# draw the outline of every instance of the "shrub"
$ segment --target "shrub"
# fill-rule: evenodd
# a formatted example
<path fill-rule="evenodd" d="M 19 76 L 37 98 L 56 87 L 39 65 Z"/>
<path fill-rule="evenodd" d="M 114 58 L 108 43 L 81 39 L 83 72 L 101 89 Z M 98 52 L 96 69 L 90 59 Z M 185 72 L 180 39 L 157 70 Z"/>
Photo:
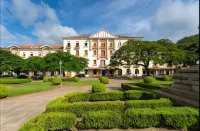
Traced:
<path fill-rule="evenodd" d="M 120 113 L 112 111 L 97 111 L 95 112 L 88 112 L 84 114 L 83 114 L 82 118 L 83 118 L 81 122 L 78 124 L 79 128 L 86 129 L 108 129 L 121 127 L 119 126 L 122 124 L 122 120 L 123 121 Z"/>
<path fill-rule="evenodd" d="M 161 113 L 164 125 L 165 126 L 169 126 L 175 128 L 187 128 L 194 127 L 192 126 L 198 125 L 199 117 L 199 111 L 193 108 L 187 107 L 168 107 L 166 108 L 159 108 L 155 109 L 157 110 Z"/>
<path fill-rule="evenodd" d="M 133 128 L 137 127 L 141 128 L 150 127 L 156 126 L 160 124 L 161 117 L 159 111 L 149 108 L 139 108 L 135 109 L 127 109 L 125 112 L 123 117 L 124 123 L 123 123 L 125 128 Z"/>
<path fill-rule="evenodd" d="M 92 87 L 92 91 L 93 93 L 98 92 L 102 92 L 106 91 L 106 86 L 105 85 L 101 83 L 96 83 L 98 84 L 94 84 Z"/>
<path fill-rule="evenodd" d="M 167 81 L 172 81 L 172 76 L 156 76 L 156 78 L 155 76 L 156 80 Z"/>
<path fill-rule="evenodd" d="M 139 87 L 134 83 L 122 83 L 121 86 L 122 89 L 127 90 L 144 90 L 140 87 Z"/>
<path fill-rule="evenodd" d="M 160 98 L 162 99 L 154 100 L 133 100 L 127 101 L 125 102 L 125 106 L 126 110 L 128 108 L 150 108 L 165 107 L 171 107 L 173 106 L 173 102 L 168 99 L 164 98 Z"/>
<path fill-rule="evenodd" d="M 130 76 L 132 77 L 129 77 L 129 80 L 134 80 L 134 77 Z"/>
<path fill-rule="evenodd" d="M 124 92 L 118 90 L 114 90 L 112 91 L 101 92 L 93 93 L 91 95 L 91 101 L 101 101 L 116 100 L 123 100 L 124 98 Z"/>
<path fill-rule="evenodd" d="M 74 81 L 74 79 L 70 77 L 66 77 L 61 79 L 63 80 L 61 81 Z"/>
<path fill-rule="evenodd" d="M 128 90 L 130 91 L 125 91 L 125 95 L 124 93 L 125 97 L 125 99 L 140 100 L 157 99 L 155 98 L 158 96 L 155 96 L 157 95 L 151 92 L 144 91 L 134 90 Z"/>
<path fill-rule="evenodd" d="M 60 85 L 62 81 L 63 80 L 59 77 L 54 77 L 52 80 L 52 84 L 55 85 Z"/>
<path fill-rule="evenodd" d="M 3 98 L 7 97 L 8 95 L 8 90 L 6 86 L 2 84 L 0 84 L 0 99 Z"/>
<path fill-rule="evenodd" d="M 76 76 L 73 78 L 74 82 L 76 82 L 80 81 L 80 78 Z"/>
<path fill-rule="evenodd" d="M 58 113 L 50 113 L 42 114 L 32 119 L 27 123 L 22 126 L 19 130 L 20 131 L 27 131 L 31 130 L 35 131 L 52 130 L 60 130 L 74 128 L 76 126 L 77 120 L 76 115 L 71 113 L 64 113 L 60 112 Z"/>
<path fill-rule="evenodd" d="M 155 79 L 158 80 L 163 80 L 163 77 L 161 76 L 155 76 Z"/>
<path fill-rule="evenodd" d="M 161 85 L 157 84 L 147 83 L 136 83 L 136 85 L 143 88 L 152 89 L 161 89 Z"/>
<path fill-rule="evenodd" d="M 87 92 L 72 92 L 74 93 L 70 93 L 65 96 L 65 101 L 72 102 L 88 101 L 91 99 L 91 93 Z"/>
<path fill-rule="evenodd" d="M 47 79 L 49 79 L 46 75 L 43 79 L 44 82 L 48 82 L 49 80 Z"/>
<path fill-rule="evenodd" d="M 144 83 L 150 83 L 154 81 L 154 78 L 151 76 L 145 76 L 144 79 Z"/>
<path fill-rule="evenodd" d="M 62 101 L 57 101 L 60 100 L 62 99 L 57 99 L 59 100 L 52 102 L 46 106 L 46 111 L 49 112 L 71 112 L 77 114 L 79 116 L 87 111 L 94 111 L 111 110 L 121 112 L 124 110 L 124 103 L 119 101 L 107 102 L 86 102 L 70 103 L 71 104 L 67 103 L 62 103 Z"/>
<path fill-rule="evenodd" d="M 31 79 L 6 79 L 2 78 L 1 80 L 0 78 L 0 84 L 17 84 L 30 82 L 33 80 Z"/>
<path fill-rule="evenodd" d="M 104 77 L 101 77 L 99 78 L 100 82 L 104 84 L 108 84 L 109 83 L 109 79 L 108 78 L 103 76 Z"/>
<path fill-rule="evenodd" d="M 51 82 L 52 82 L 52 79 L 54 78 L 48 78 L 48 81 Z"/>

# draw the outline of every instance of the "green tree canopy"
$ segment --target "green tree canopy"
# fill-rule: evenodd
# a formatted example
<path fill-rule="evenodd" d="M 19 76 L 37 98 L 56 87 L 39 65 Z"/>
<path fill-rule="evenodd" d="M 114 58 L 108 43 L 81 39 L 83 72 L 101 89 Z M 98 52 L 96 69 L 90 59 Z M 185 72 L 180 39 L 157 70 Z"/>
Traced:
<path fill-rule="evenodd" d="M 182 50 L 186 52 L 185 58 L 184 58 L 183 62 L 184 66 L 188 66 L 195 65 L 196 63 L 199 59 L 199 34 L 195 34 L 197 35 L 187 36 L 177 41 L 177 47 Z"/>

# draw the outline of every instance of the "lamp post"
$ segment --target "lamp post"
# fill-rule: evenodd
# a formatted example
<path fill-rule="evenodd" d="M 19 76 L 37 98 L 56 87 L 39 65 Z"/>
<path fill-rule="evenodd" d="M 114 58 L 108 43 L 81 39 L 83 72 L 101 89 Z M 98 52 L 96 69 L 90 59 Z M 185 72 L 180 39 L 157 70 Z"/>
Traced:
<path fill-rule="evenodd" d="M 62 70 L 61 72 L 62 61 L 59 62 L 60 68 L 60 76 L 62 76 L 62 72 L 61 74 Z"/>

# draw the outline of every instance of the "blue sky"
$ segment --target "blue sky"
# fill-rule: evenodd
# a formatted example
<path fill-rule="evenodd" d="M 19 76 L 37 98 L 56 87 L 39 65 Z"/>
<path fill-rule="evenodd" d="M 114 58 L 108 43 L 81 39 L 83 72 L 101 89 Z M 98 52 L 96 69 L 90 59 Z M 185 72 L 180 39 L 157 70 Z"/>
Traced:
<path fill-rule="evenodd" d="M 198 33 L 199 17 L 199 0 L 1 0 L 1 46 L 8 46 L 13 44 L 18 45 L 23 45 L 27 44 L 36 45 L 42 45 L 46 44 L 53 45 L 62 45 L 62 41 L 61 37 L 66 36 L 70 36 L 82 34 L 92 34 L 102 29 L 104 29 L 115 34 L 143 37 L 147 40 L 157 40 L 163 38 L 167 38 L 176 41 L 180 38 Z"/>

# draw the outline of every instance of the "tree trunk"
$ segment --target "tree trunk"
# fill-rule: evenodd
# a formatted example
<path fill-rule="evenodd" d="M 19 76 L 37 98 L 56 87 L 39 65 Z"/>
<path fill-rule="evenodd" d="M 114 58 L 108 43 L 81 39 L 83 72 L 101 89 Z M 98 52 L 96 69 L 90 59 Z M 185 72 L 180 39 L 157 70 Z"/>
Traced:
<path fill-rule="evenodd" d="M 145 69 L 147 72 L 147 76 L 150 76 L 150 73 L 148 67 L 145 67 Z"/>

